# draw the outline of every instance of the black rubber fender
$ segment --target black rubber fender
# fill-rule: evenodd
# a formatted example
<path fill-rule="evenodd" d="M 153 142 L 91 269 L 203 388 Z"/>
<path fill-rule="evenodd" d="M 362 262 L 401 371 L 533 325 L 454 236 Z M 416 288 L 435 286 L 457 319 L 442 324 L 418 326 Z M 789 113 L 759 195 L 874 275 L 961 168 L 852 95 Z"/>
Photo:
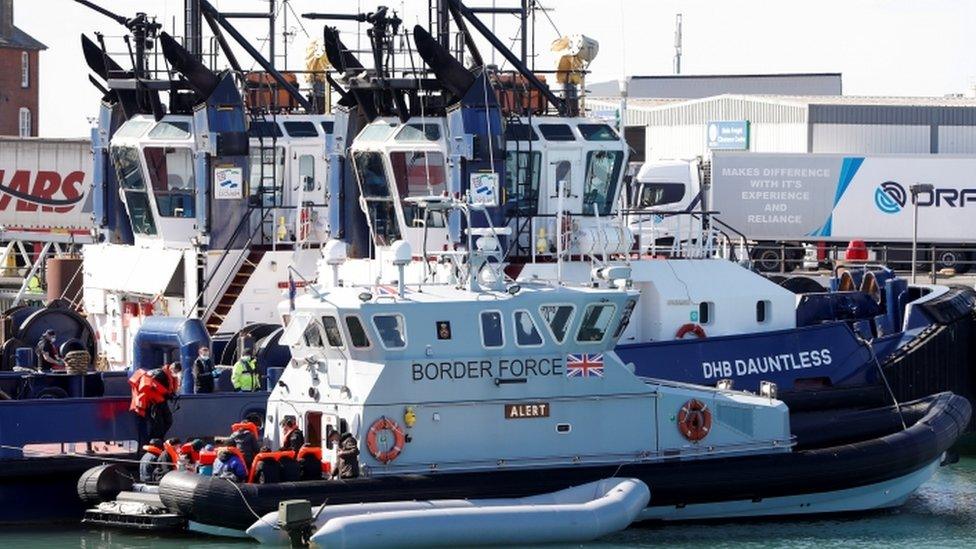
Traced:
<path fill-rule="evenodd" d="M 104 464 L 89 469 L 82 474 L 77 483 L 77 492 L 80 500 L 86 504 L 91 505 L 114 500 L 121 492 L 131 490 L 133 486 L 133 476 L 120 464 Z"/>
<path fill-rule="evenodd" d="M 825 287 L 812 278 L 805 276 L 793 276 L 785 279 L 780 282 L 780 286 L 796 294 L 813 293 L 821 293 L 827 291 Z"/>
<path fill-rule="evenodd" d="M 308 499 L 313 505 L 427 499 L 524 497 L 549 492 L 615 475 L 638 478 L 656 489 L 654 505 L 665 506 L 769 498 L 831 491 L 869 485 L 901 477 L 940 459 L 963 432 L 972 411 L 967 399 L 949 393 L 939 393 L 911 405 L 905 421 L 917 418 L 908 428 L 893 433 L 813 449 L 760 455 L 719 457 L 711 459 L 662 461 L 604 466 L 550 468 L 543 471 L 531 468 L 472 472 L 378 476 L 345 480 L 323 480 L 259 485 L 233 482 L 179 471 L 168 473 L 160 482 L 159 497 L 170 511 L 200 523 L 243 530 L 255 521 L 254 513 L 262 514 L 275 510 L 282 499 Z M 874 426 L 866 430 L 887 432 L 893 417 L 888 407 L 888 416 L 866 417 Z"/>

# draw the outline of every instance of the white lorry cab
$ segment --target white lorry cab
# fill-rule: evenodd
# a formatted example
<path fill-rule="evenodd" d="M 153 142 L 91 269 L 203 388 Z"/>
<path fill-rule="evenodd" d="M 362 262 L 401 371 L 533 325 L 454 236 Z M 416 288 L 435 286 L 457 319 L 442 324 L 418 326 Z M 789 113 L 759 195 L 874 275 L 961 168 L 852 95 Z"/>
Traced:
<path fill-rule="evenodd" d="M 751 257 L 760 270 L 791 270 L 801 264 L 805 250 L 816 250 L 816 263 L 832 258 L 828 248 L 842 248 L 853 240 L 866 241 L 871 259 L 897 265 L 910 261 L 912 243 L 916 228 L 920 262 L 937 269 L 952 268 L 957 272 L 969 271 L 976 226 L 972 212 L 976 207 L 976 185 L 970 175 L 976 171 L 976 158 L 944 155 L 882 155 L 715 152 L 710 159 L 664 160 L 644 164 L 630 186 L 630 208 L 647 210 L 650 215 L 638 217 L 645 226 L 640 233 L 650 233 L 660 241 L 685 240 L 701 233 L 700 217 L 707 211 L 712 236 L 751 243 Z M 683 228 L 679 217 L 691 217 Z M 673 216 L 672 212 L 688 212 L 687 216 Z"/>

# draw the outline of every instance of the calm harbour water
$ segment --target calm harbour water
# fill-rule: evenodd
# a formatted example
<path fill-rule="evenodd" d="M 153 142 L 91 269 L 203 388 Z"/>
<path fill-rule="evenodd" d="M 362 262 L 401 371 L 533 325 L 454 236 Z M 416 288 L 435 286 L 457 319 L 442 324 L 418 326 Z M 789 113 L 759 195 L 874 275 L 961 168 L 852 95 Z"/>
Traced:
<path fill-rule="evenodd" d="M 852 516 L 797 520 L 774 520 L 693 524 L 667 524 L 633 528 L 583 547 L 605 549 L 627 547 L 710 547 L 783 548 L 883 547 L 887 548 L 976 547 L 976 457 L 967 457 L 951 467 L 943 468 L 900 509 Z M 164 549 L 181 547 L 215 549 L 226 547 L 240 548 L 250 546 L 249 542 L 196 536 L 163 537 L 116 531 L 102 531 L 78 527 L 53 526 L 46 529 L 0 531 L 0 547 L 18 548 L 33 547 L 74 547 L 85 549 L 160 548 Z"/>

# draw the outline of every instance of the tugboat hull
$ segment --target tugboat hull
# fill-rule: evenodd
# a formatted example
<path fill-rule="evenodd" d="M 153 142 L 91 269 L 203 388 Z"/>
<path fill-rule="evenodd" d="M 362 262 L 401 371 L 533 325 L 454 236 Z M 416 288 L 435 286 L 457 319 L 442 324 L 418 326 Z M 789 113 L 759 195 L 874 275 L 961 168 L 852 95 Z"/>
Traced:
<path fill-rule="evenodd" d="M 968 400 L 945 392 L 901 407 L 908 429 L 901 429 L 898 412 L 891 408 L 881 412 L 873 434 L 867 435 L 871 427 L 839 434 L 832 442 L 818 441 L 800 432 L 796 451 L 788 453 L 689 460 L 661 460 L 608 466 L 582 466 L 546 469 L 499 470 L 490 472 L 384 476 L 344 481 L 319 481 L 270 484 L 234 484 L 228 481 L 178 471 L 164 476 L 158 493 L 166 508 L 205 528 L 244 530 L 254 522 L 254 513 L 272 512 L 283 499 L 308 499 L 314 504 L 334 504 L 415 499 L 496 498 L 524 497 L 610 477 L 638 478 L 651 487 L 653 497 L 643 519 L 677 520 L 867 510 L 898 505 L 933 473 L 945 453 L 962 433 L 971 415 Z M 805 437 L 817 446 L 804 448 Z M 830 430 L 821 423 L 810 430 Z M 855 412 L 864 421 L 864 412 Z"/>

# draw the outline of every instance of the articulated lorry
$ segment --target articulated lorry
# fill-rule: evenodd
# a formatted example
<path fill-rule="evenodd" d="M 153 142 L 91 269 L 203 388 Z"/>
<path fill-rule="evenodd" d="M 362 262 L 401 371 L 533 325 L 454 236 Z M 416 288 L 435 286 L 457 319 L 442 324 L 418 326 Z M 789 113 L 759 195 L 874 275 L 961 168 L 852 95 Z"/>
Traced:
<path fill-rule="evenodd" d="M 816 247 L 819 262 L 829 258 L 829 249 L 860 239 L 867 243 L 872 259 L 900 266 L 910 265 L 917 203 L 918 261 L 934 261 L 936 269 L 953 268 L 959 273 L 970 269 L 970 262 L 976 258 L 976 157 L 936 155 L 881 155 L 715 152 L 710 160 L 658 161 L 644 164 L 631 184 L 630 207 L 661 212 L 684 211 L 712 211 L 713 227 L 734 239 L 743 239 L 750 242 L 752 259 L 760 270 L 791 270 L 801 264 L 806 250 Z M 651 215 L 656 238 L 675 238 L 677 216 Z"/>
<path fill-rule="evenodd" d="M 0 241 L 7 242 L 15 240 L 34 242 L 91 243 L 95 224 L 92 217 L 92 157 L 90 140 L 84 139 L 52 139 L 0 137 Z"/>

